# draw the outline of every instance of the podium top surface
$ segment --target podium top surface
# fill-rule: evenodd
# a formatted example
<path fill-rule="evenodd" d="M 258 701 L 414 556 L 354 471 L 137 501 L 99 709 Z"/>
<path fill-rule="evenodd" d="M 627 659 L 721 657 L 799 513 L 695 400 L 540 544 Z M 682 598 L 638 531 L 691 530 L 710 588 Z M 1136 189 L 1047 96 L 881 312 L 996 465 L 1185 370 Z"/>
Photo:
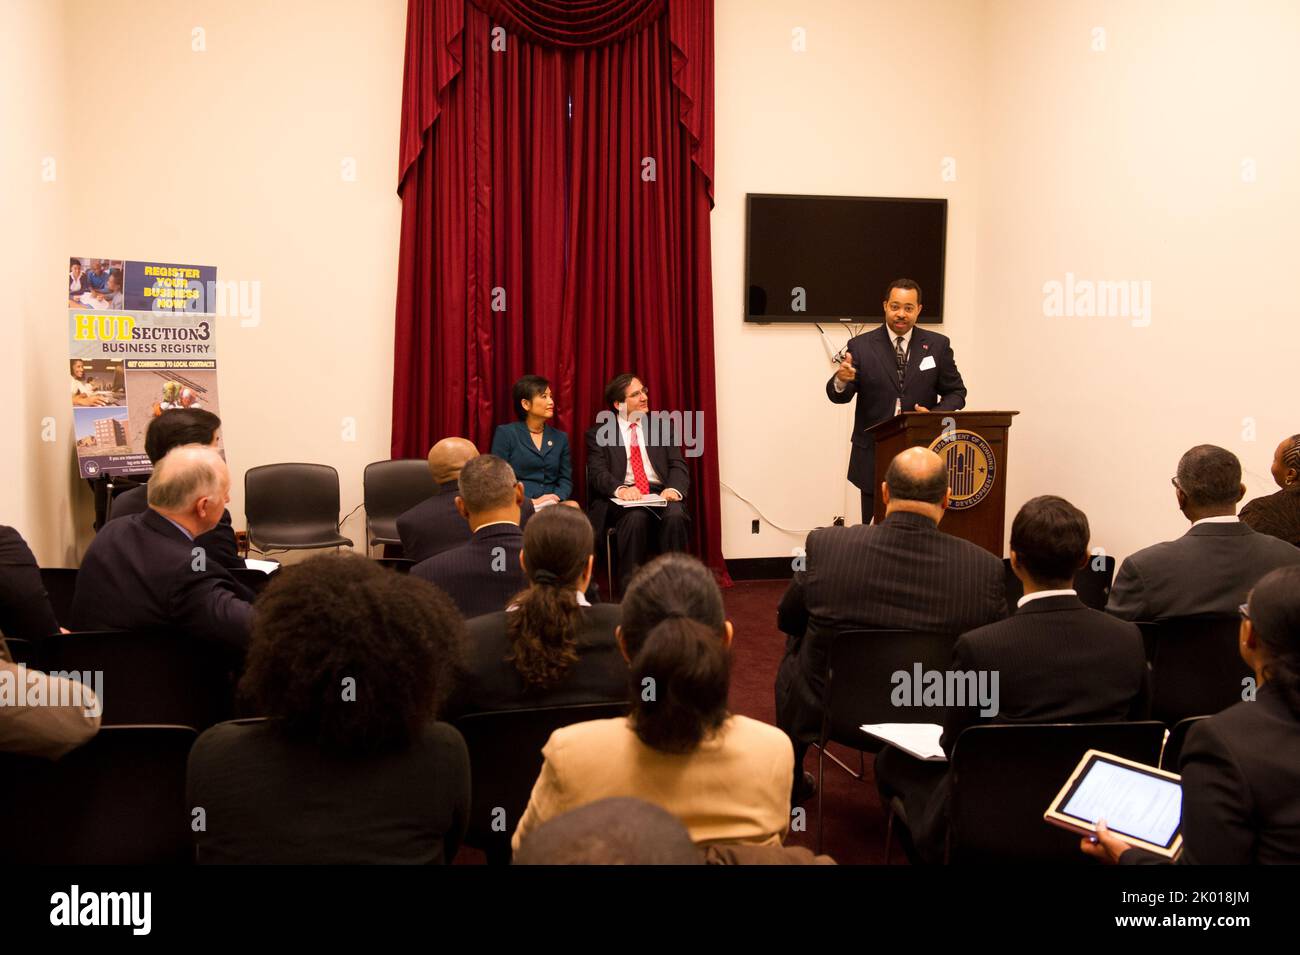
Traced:
<path fill-rule="evenodd" d="M 1020 412 L 1013 410 L 970 410 L 957 411 L 902 412 L 867 429 L 871 433 L 878 437 L 882 434 L 908 427 L 934 427 L 945 418 L 952 418 L 959 423 L 980 424 L 1010 425 L 1010 419 Z"/>

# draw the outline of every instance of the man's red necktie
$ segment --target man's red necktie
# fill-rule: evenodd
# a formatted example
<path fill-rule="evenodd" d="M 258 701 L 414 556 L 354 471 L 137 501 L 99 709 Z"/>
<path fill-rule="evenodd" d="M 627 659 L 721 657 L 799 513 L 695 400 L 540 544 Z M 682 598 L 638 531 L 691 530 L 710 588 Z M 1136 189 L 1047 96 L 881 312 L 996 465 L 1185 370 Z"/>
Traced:
<path fill-rule="evenodd" d="M 638 423 L 629 423 L 630 437 L 630 447 L 629 451 L 631 467 L 636 486 L 640 493 L 649 494 L 650 488 L 641 453 L 641 447 L 638 437 Z"/>

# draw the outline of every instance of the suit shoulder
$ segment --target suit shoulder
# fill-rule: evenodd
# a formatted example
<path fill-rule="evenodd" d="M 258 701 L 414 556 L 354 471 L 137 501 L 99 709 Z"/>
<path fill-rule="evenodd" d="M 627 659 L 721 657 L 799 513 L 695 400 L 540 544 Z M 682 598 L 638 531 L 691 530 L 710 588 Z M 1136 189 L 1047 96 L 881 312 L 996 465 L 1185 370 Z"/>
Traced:
<path fill-rule="evenodd" d="M 942 347 L 947 347 L 950 343 L 950 338 L 941 333 L 917 326 L 916 331 L 920 333 L 921 340 L 932 345 L 938 345 Z"/>

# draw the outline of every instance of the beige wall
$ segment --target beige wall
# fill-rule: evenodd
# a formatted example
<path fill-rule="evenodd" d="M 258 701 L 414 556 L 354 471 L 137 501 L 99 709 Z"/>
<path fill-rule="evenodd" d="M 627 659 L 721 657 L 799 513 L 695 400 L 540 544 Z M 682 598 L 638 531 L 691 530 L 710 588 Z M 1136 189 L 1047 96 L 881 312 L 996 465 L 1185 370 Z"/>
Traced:
<path fill-rule="evenodd" d="M 1300 10 L 1292 3 L 1033 2 L 1029 0 L 717 0 L 717 203 L 713 221 L 721 479 L 765 516 L 759 536 L 749 533 L 756 510 L 724 488 L 724 552 L 730 557 L 789 555 L 810 528 L 857 512 L 857 494 L 844 479 L 851 408 L 831 406 L 821 390 L 830 369 L 816 330 L 742 322 L 744 193 L 776 192 L 945 197 L 950 200 L 946 324 L 970 390 L 970 407 L 1018 407 L 1008 508 L 1039 492 L 1063 492 L 1091 514 L 1095 542 L 1118 556 L 1182 529 L 1167 483 L 1179 453 L 1196 441 L 1218 442 L 1242 455 L 1251 495 L 1268 491 L 1268 459 L 1277 438 L 1300 429 L 1289 409 L 1299 315 L 1279 283 L 1293 260 L 1300 140 L 1290 95 L 1300 86 Z M 400 210 L 394 187 L 406 2 L 138 0 L 8 0 L 0 60 L 0 102 L 5 110 L 3 282 L 17 308 L 6 321 L 0 394 L 9 417 L 0 452 L 18 464 L 0 487 L 0 520 L 21 526 L 45 564 L 72 563 L 88 535 L 88 489 L 72 477 L 71 418 L 62 372 L 66 316 L 54 295 L 68 253 L 216 264 L 222 278 L 260 283 L 260 324 L 219 324 L 220 385 L 237 525 L 242 526 L 242 472 L 269 461 L 322 461 L 340 469 L 344 512 L 361 502 L 361 468 L 388 455 L 393 303 Z M 1129 318 L 1050 318 L 1043 313 L 1043 284 L 1071 273 L 1082 279 L 1151 282 L 1152 323 L 1139 328 Z M 106 128 L 91 133 L 63 117 L 68 102 L 93 100 Z M 40 182 L 41 160 L 58 159 L 56 182 Z M 40 441 L 45 416 L 57 421 L 57 441 Z M 956 159 L 956 181 L 941 178 L 944 157 Z M 1093 53 L 1094 27 L 1105 29 L 1106 50 Z M 356 181 L 341 176 L 344 159 L 356 159 Z M 1245 159 L 1255 160 L 1256 181 L 1242 182 Z M 805 30 L 806 51 L 791 48 L 795 28 Z M 206 51 L 193 50 L 193 28 L 202 28 Z M 84 28 L 93 10 L 96 40 L 87 43 Z M 360 542 L 360 513 L 344 529 Z"/>

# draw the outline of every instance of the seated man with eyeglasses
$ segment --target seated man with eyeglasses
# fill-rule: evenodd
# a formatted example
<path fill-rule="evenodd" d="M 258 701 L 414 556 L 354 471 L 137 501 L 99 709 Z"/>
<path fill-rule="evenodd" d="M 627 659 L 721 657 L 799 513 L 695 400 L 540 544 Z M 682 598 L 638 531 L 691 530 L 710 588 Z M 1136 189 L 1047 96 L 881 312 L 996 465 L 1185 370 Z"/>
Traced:
<path fill-rule="evenodd" d="M 874 506 L 874 437 L 868 429 L 904 411 L 955 411 L 964 408 L 967 391 L 956 365 L 949 339 L 944 335 L 914 327 L 922 312 L 921 287 L 911 279 L 900 278 L 893 281 L 885 291 L 884 322 L 879 328 L 850 339 L 838 369 L 826 384 L 827 398 L 841 405 L 857 397 L 848 478 L 861 491 L 862 523 L 871 523 Z"/>
<path fill-rule="evenodd" d="M 681 416 L 649 411 L 648 389 L 636 375 L 622 372 L 609 382 L 604 393 L 606 408 L 585 435 L 587 456 L 588 510 L 598 551 L 609 527 L 617 527 L 616 563 L 622 591 L 640 566 L 658 553 L 687 550 L 689 518 L 684 501 L 691 481 L 682 449 Z M 618 506 L 610 498 L 633 502 L 648 494 L 660 494 L 668 503 L 664 506 Z"/>

